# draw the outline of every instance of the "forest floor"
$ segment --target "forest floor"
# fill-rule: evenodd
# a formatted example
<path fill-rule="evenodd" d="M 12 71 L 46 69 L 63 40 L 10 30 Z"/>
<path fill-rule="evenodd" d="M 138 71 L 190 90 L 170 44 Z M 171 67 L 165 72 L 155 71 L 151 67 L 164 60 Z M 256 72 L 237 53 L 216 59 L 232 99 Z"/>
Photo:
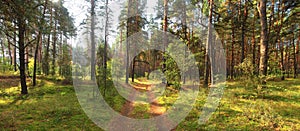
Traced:
<path fill-rule="evenodd" d="M 224 90 L 224 94 L 220 103 L 216 111 L 210 118 L 208 122 L 203 125 L 198 125 L 198 119 L 202 112 L 202 108 L 206 101 L 207 95 L 209 91 L 205 88 L 200 88 L 198 97 L 194 106 L 188 115 L 176 128 L 176 130 L 300 130 L 300 79 L 288 79 L 284 81 L 269 81 L 266 88 L 258 91 L 255 86 L 248 82 L 242 80 L 228 81 Z M 0 79 L 0 130 L 102 130 L 89 119 L 80 106 L 75 93 L 74 87 L 56 79 L 39 79 L 37 88 L 29 86 L 29 95 L 20 95 L 20 88 L 18 84 L 18 79 L 12 78 Z M 144 119 L 151 118 L 164 113 L 168 110 L 177 99 L 178 93 L 170 91 L 164 96 L 157 99 L 151 103 L 135 102 L 130 102 L 118 95 L 110 95 L 107 99 L 110 106 L 123 115 L 138 119 Z M 142 81 L 137 81 L 136 83 L 132 83 L 132 85 L 142 91 L 151 90 L 150 85 Z M 154 96 L 148 95 L 149 99 Z M 131 97 L 135 97 L 133 93 Z"/>

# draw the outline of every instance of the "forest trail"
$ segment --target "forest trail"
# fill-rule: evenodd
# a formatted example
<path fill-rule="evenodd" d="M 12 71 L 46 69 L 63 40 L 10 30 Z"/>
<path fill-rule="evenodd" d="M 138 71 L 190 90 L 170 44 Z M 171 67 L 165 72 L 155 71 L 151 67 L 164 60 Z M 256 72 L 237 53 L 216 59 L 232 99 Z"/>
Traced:
<path fill-rule="evenodd" d="M 145 102 L 149 104 L 149 110 L 136 113 L 135 112 L 135 108 L 138 108 L 140 102 L 132 101 L 126 101 L 121 110 L 120 114 L 123 116 L 128 117 L 134 119 L 147 119 L 152 118 L 163 115 L 167 110 L 166 107 L 158 102 L 157 98 L 153 92 L 153 88 L 157 88 L 157 86 L 152 86 L 154 85 L 147 82 L 140 83 L 136 82 L 135 82 L 128 85 L 121 85 L 127 88 L 134 88 L 134 89 L 142 92 L 146 92 L 148 101 L 151 101 L 151 103 Z M 110 129 L 113 130 L 129 130 L 137 126 L 132 125 L 132 122 L 131 124 L 123 118 L 113 118 L 110 123 Z M 162 119 L 164 120 L 159 120 L 155 122 L 155 130 L 163 130 L 167 129 L 168 124 L 166 123 L 167 119 Z M 130 95 L 129 97 L 134 100 L 135 100 L 137 96 L 137 92 L 133 91 Z M 145 114 L 149 114 L 148 118 L 141 118 L 139 117 Z M 127 125 L 127 127 L 125 126 L 123 125 Z M 139 130 L 141 129 L 137 129 L 135 130 Z"/>

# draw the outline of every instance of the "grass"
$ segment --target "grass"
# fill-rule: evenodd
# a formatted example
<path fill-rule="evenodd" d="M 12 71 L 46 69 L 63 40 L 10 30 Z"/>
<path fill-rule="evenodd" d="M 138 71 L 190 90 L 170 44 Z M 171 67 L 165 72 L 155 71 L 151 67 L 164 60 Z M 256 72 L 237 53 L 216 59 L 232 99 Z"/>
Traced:
<path fill-rule="evenodd" d="M 195 105 L 185 119 L 177 126 L 177 130 L 300 130 L 300 79 L 288 79 L 285 81 L 276 82 L 274 81 L 268 82 L 267 87 L 259 91 L 250 84 L 246 84 L 242 81 L 227 82 L 222 99 L 216 111 L 204 125 L 199 125 L 198 120 L 206 100 L 208 92 L 206 88 L 200 88 L 199 94 Z M 71 85 L 64 85 L 51 79 L 42 79 L 38 81 L 38 86 L 34 88 L 29 89 L 29 95 L 19 95 L 20 91 L 19 85 L 13 84 L 9 85 L 10 81 L 15 81 L 11 79 L 2 80 L 6 82 L 5 87 L 1 82 L 0 93 L 0 130 L 102 130 L 98 127 L 85 115 L 79 104 L 74 89 Z M 133 110 L 130 115 L 134 118 L 146 119 L 151 117 L 149 113 L 150 104 L 137 102 Z M 114 90 L 107 93 L 106 101 L 108 101 L 109 105 L 117 111 L 121 112 L 125 101 L 119 94 L 118 96 Z M 163 105 L 166 109 L 170 109 L 178 96 L 178 92 L 173 92 L 169 90 L 162 95 L 158 100 L 159 104 Z M 147 82 L 139 79 L 137 82 L 141 81 L 145 83 Z"/>
<path fill-rule="evenodd" d="M 29 88 L 29 95 L 19 96 L 19 87 L 13 87 L 5 89 L 1 88 L 0 103 L 0 130 L 102 130 L 98 127 L 85 115 L 78 102 L 72 86 L 64 85 L 58 85 L 52 82 L 46 81 L 39 81 L 40 86 L 33 88 Z"/>
<path fill-rule="evenodd" d="M 300 106 L 300 79 L 289 79 L 288 80 L 279 82 L 268 82 L 267 88 L 263 90 L 262 94 L 257 93 L 256 89 L 244 87 L 245 83 L 241 82 L 228 82 L 225 90 L 224 95 L 220 104 L 217 111 L 213 114 L 209 121 L 204 125 L 198 125 L 197 122 L 198 116 L 201 115 L 201 107 L 203 106 L 203 102 L 206 98 L 199 95 L 197 104 L 186 119 L 182 122 L 181 122 L 177 128 L 179 130 L 187 130 L 191 129 L 206 130 L 300 130 L 300 112 L 299 114 Z"/>

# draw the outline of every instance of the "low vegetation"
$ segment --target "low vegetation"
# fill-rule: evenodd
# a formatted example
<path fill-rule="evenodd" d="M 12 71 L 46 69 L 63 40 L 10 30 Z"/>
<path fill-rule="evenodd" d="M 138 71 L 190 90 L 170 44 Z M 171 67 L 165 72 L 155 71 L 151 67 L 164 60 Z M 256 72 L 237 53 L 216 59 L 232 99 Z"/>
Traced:
<path fill-rule="evenodd" d="M 223 97 L 216 111 L 205 125 L 199 125 L 198 120 L 207 96 L 208 92 L 206 88 L 201 88 L 195 105 L 189 114 L 176 128 L 178 130 L 264 130 L 300 130 L 300 121 L 299 117 L 300 103 L 300 79 L 289 79 L 287 80 L 278 82 L 274 81 L 268 82 L 267 89 L 266 87 L 260 95 L 253 87 L 245 87 L 245 83 L 241 81 L 227 82 Z M 78 102 L 74 89 L 71 85 L 64 85 L 55 79 L 46 78 L 38 80 L 38 86 L 29 88 L 30 95 L 19 95 L 20 86 L 13 84 L 14 79 L 6 79 L 7 85 L 0 88 L 0 124 L 1 130 L 102 130 L 85 115 Z M 139 102 L 134 102 L 132 111 L 129 113 L 129 117 L 140 119 L 154 117 L 150 114 L 152 109 L 151 105 Z M 120 95 L 107 95 L 106 99 L 112 108 L 121 113 L 126 101 Z M 157 99 L 158 103 L 165 109 L 170 108 L 176 99 L 177 93 L 172 91 Z M 108 93 L 114 93 L 112 91 Z"/>

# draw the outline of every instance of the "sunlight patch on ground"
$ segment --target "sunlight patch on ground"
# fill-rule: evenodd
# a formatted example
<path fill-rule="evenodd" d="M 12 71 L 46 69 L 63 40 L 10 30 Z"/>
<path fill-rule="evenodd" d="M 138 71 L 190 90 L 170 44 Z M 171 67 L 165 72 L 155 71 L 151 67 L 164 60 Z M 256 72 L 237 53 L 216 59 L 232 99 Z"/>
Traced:
<path fill-rule="evenodd" d="M 7 104 L 11 102 L 11 100 L 6 100 L 0 99 L 0 104 L 4 104 L 2 105 Z"/>
<path fill-rule="evenodd" d="M 15 93 L 20 92 L 20 87 L 11 87 L 6 89 L 5 88 L 4 92 L 9 93 Z"/>

